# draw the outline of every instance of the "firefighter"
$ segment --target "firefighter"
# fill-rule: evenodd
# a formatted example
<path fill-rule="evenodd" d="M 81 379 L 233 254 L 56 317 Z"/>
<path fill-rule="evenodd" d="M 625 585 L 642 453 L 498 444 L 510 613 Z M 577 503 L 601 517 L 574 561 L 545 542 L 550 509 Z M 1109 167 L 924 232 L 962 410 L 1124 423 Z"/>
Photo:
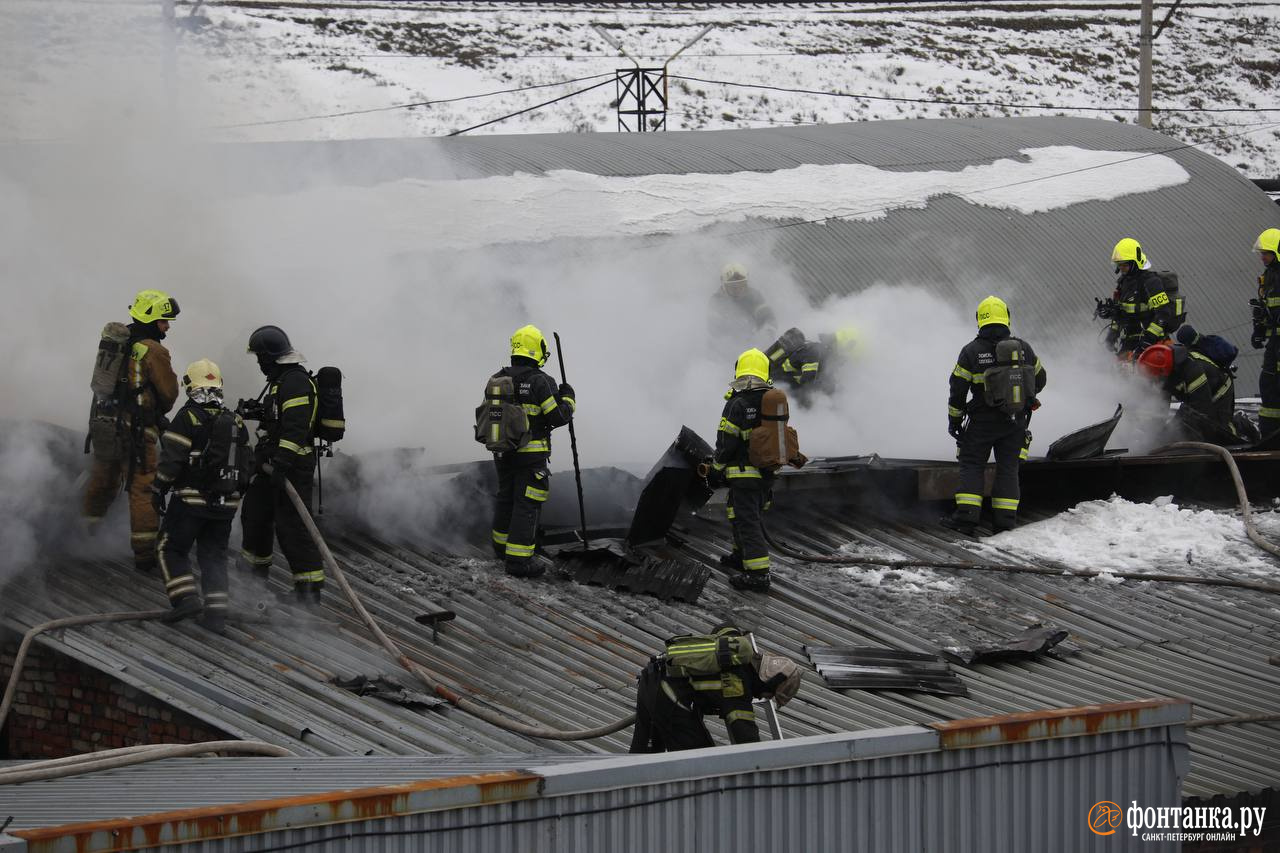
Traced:
<path fill-rule="evenodd" d="M 1233 378 L 1230 372 L 1223 369 L 1210 358 L 1181 344 L 1161 344 L 1151 345 L 1137 359 L 1138 368 L 1148 376 L 1161 382 L 1163 391 L 1181 404 L 1175 417 L 1184 439 L 1224 444 L 1236 444 L 1242 441 L 1233 423 L 1235 403 Z"/>
<path fill-rule="evenodd" d="M 711 298 L 708 325 L 711 337 L 716 341 L 733 343 L 741 347 L 741 341 L 761 338 L 771 338 L 776 332 L 776 321 L 774 313 L 760 292 L 749 285 L 746 268 L 737 262 L 724 265 L 720 278 L 720 286 Z"/>
<path fill-rule="evenodd" d="M 1027 428 L 1031 413 L 1038 405 L 1036 397 L 1046 384 L 1047 374 L 1029 344 L 1011 337 L 1007 304 L 993 295 L 980 302 L 976 313 L 978 336 L 961 350 L 949 380 L 948 433 L 957 441 L 957 457 L 960 464 L 960 484 L 955 496 L 955 512 L 941 523 L 971 536 L 981 515 L 985 467 L 993 451 L 997 467 L 991 501 L 996 531 L 1015 528 L 1019 496 L 1019 465 L 1027 457 L 1032 435 Z M 1002 376 L 1017 382 L 1022 391 L 997 397 L 996 387 L 1007 388 L 1007 382 L 997 381 Z M 1013 354 L 1007 362 L 996 358 L 1005 340 L 1004 352 Z"/>
<path fill-rule="evenodd" d="M 821 333 L 816 341 L 806 340 L 802 345 L 786 355 L 778 367 L 778 371 L 792 389 L 800 391 L 798 398 L 803 402 L 814 393 L 833 394 L 836 390 L 840 367 L 852 358 L 858 344 L 858 332 L 852 328 L 844 328 L 830 334 Z"/>
<path fill-rule="evenodd" d="M 716 714 L 723 719 L 732 744 L 759 742 L 759 734 L 752 701 L 757 698 L 772 699 L 782 708 L 798 691 L 801 675 L 799 665 L 782 655 L 755 653 L 751 639 L 734 626 L 720 626 L 712 634 L 673 637 L 667 641 L 664 654 L 652 659 L 639 673 L 637 686 L 636 719 L 630 753 L 652 753 L 711 747 L 715 745 L 703 721 L 704 714 Z"/>
<path fill-rule="evenodd" d="M 1252 248 L 1259 253 L 1264 269 L 1258 280 L 1257 297 L 1251 301 L 1253 316 L 1252 346 L 1256 349 L 1264 349 L 1263 362 L 1259 378 L 1261 405 L 1259 409 L 1259 429 L 1263 437 L 1280 428 L 1280 264 L 1276 260 L 1280 250 L 1280 228 L 1270 228 L 1260 234 Z"/>
<path fill-rule="evenodd" d="M 157 563 L 156 544 L 159 519 L 152 505 L 150 491 L 157 465 L 157 442 L 167 414 L 172 408 L 178 396 L 178 382 L 171 365 L 170 353 L 162 343 L 179 311 L 178 302 L 163 291 L 145 290 L 138 293 L 129 311 L 132 321 L 129 325 L 129 359 L 126 369 L 126 397 L 121 407 L 122 433 L 126 438 L 124 458 L 109 460 L 93 459 L 83 505 L 83 513 L 90 530 L 96 528 L 122 487 L 128 494 L 131 528 L 131 544 L 135 566 L 140 572 L 152 573 Z"/>
<path fill-rule="evenodd" d="M 518 577 L 537 577 L 545 572 L 547 561 L 539 555 L 535 557 L 538 522 L 542 507 L 549 496 L 551 433 L 555 428 L 568 424 L 576 409 L 575 390 L 567 383 L 558 384 L 541 369 L 550 354 L 546 339 L 536 326 L 527 325 L 515 331 L 510 340 L 511 364 L 496 375 L 511 377 L 516 402 L 528 416 L 528 441 L 516 450 L 493 454 L 498 480 L 491 534 L 494 555 L 504 560 L 506 573 Z"/>
<path fill-rule="evenodd" d="M 314 443 L 319 391 L 309 371 L 301 365 L 306 358 L 294 349 L 286 333 L 277 326 L 267 325 L 252 332 L 246 350 L 254 355 L 267 381 L 258 405 L 253 400 L 238 412 L 247 419 L 259 419 L 254 456 L 254 475 L 242 499 L 242 556 L 264 586 L 272 564 L 273 541 L 277 538 L 291 571 L 295 596 L 300 603 L 313 607 L 320 604 L 325 577 L 321 553 L 287 493 L 285 483 L 291 483 L 305 505 L 310 507 L 316 462 Z"/>
<path fill-rule="evenodd" d="M 1133 358 L 1148 346 L 1170 337 L 1186 317 L 1182 298 L 1179 293 L 1176 277 L 1166 277 L 1154 271 L 1140 244 L 1134 238 L 1122 238 L 1113 249 L 1111 259 L 1118 277 L 1111 314 L 1111 324 L 1106 340 L 1119 356 Z"/>
<path fill-rule="evenodd" d="M 763 526 L 763 515 L 770 498 L 773 473 L 750 464 L 749 439 L 751 430 L 761 423 L 761 399 L 772 386 L 769 376 L 769 359 L 761 350 L 752 348 L 742 353 L 735 363 L 735 378 L 726 393 L 708 478 L 710 486 L 728 485 L 727 513 L 732 527 L 733 551 L 721 561 L 736 571 L 730 575 L 730 584 L 737 589 L 765 592 L 770 588 L 770 558 Z"/>
<path fill-rule="evenodd" d="M 159 563 L 172 609 L 166 621 L 176 621 L 201 613 L 202 605 L 190 567 L 189 554 L 193 544 L 197 550 L 203 606 L 202 624 L 212 631 L 223 633 L 228 604 L 226 553 L 232 524 L 247 477 L 241 476 L 248 453 L 249 432 L 240 417 L 223 406 L 223 383 L 218 365 L 204 358 L 188 366 L 181 381 L 189 399 L 161 437 L 161 456 L 152 490 L 153 505 L 164 516 L 158 544 Z M 170 489 L 177 490 L 166 511 L 166 496 Z"/>

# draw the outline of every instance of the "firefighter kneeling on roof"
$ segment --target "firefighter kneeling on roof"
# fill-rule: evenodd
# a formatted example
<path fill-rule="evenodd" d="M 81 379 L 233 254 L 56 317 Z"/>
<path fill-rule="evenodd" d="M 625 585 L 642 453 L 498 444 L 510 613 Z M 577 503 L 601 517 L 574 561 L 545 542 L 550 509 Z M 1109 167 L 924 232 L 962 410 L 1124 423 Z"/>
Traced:
<path fill-rule="evenodd" d="M 206 358 L 189 365 L 181 381 L 189 399 L 161 437 L 161 456 L 152 490 L 152 503 L 163 519 L 158 546 L 159 561 L 172 609 L 164 621 L 177 621 L 203 612 L 204 627 L 222 634 L 228 606 L 226 553 L 233 520 L 253 470 L 248 431 L 241 417 L 223 406 L 223 382 L 218 366 Z M 189 554 L 193 544 L 197 549 L 204 608 L 190 568 Z M 177 496 L 166 504 L 166 495 L 172 488 Z"/>
<path fill-rule="evenodd" d="M 722 626 L 709 635 L 686 635 L 669 638 L 663 655 L 651 659 L 639 675 L 637 687 L 636 720 L 630 753 L 653 753 L 715 746 L 702 718 L 712 712 L 723 718 L 732 744 L 759 742 L 759 734 L 753 707 L 754 698 L 772 699 L 780 708 L 794 697 L 800 686 L 801 667 L 783 655 L 757 653 L 750 637 L 734 626 Z"/>
<path fill-rule="evenodd" d="M 769 359 L 761 350 L 752 348 L 742 353 L 735 364 L 735 377 L 725 395 L 726 401 L 718 429 L 715 452 L 707 467 L 707 479 L 709 487 L 728 486 L 727 512 L 733 531 L 733 552 L 720 561 L 735 570 L 729 581 L 734 588 L 764 592 L 770 587 L 770 558 L 763 525 L 763 515 L 769 504 L 774 473 L 785 463 L 800 468 L 808 460 L 799 451 L 796 431 L 788 425 L 789 411 L 785 393 L 774 388 L 769 378 Z"/>
<path fill-rule="evenodd" d="M 1020 495 L 1019 463 L 1027 458 L 1032 435 L 1027 428 L 1032 411 L 1039 406 L 1036 397 L 1043 389 L 1048 377 L 1029 344 L 1010 335 L 1010 312 L 1003 300 L 990 295 L 979 304 L 976 314 L 979 334 L 961 350 L 949 379 L 948 432 L 956 441 L 960 484 L 955 496 L 955 512 L 942 520 L 944 526 L 972 535 L 981 516 L 985 465 L 994 450 L 996 473 L 991 502 L 996 530 L 1015 528 Z"/>

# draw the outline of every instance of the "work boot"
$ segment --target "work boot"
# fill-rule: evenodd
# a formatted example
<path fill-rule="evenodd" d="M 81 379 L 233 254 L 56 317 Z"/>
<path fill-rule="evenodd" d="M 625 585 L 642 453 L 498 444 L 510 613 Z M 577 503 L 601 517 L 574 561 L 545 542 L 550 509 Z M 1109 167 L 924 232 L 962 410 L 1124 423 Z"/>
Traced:
<path fill-rule="evenodd" d="M 948 515 L 939 520 L 940 525 L 946 528 L 953 530 L 966 536 L 975 537 L 977 529 L 977 523 L 970 519 L 953 515 Z"/>
<path fill-rule="evenodd" d="M 505 572 L 513 577 L 530 578 L 535 578 L 545 574 L 549 561 L 546 557 L 534 557 L 518 559 L 507 558 L 505 565 Z"/>
<path fill-rule="evenodd" d="M 158 563 L 154 560 L 140 560 L 135 558 L 135 562 L 134 566 L 136 571 L 144 575 L 153 575 L 157 574 Z"/>
<path fill-rule="evenodd" d="M 730 575 L 729 582 L 732 587 L 739 590 L 759 592 L 763 593 L 768 592 L 771 582 L 769 573 L 765 571 L 739 571 Z"/>
<path fill-rule="evenodd" d="M 200 624 L 206 629 L 217 634 L 225 634 L 226 612 L 223 608 L 212 609 L 214 608 L 204 610 L 199 620 Z"/>
<path fill-rule="evenodd" d="M 172 609 L 164 616 L 160 620 L 167 623 L 174 623 L 202 613 L 201 601 L 197 595 L 191 594 L 181 597 L 172 604 Z"/>
<path fill-rule="evenodd" d="M 745 571 L 742 559 L 741 553 L 735 550 L 727 554 L 720 556 L 718 560 L 719 564 L 724 567 L 741 572 Z"/>
<path fill-rule="evenodd" d="M 301 581 L 294 584 L 294 595 L 297 603 L 309 609 L 320 608 L 323 585 L 323 581 Z"/>

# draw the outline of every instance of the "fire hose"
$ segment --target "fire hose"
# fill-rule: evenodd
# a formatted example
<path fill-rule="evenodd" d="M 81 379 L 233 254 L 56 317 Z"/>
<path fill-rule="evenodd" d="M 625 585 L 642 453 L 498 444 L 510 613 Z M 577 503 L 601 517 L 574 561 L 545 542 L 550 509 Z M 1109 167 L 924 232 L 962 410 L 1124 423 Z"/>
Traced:
<path fill-rule="evenodd" d="M 459 709 L 512 733 L 549 740 L 586 740 L 605 736 L 626 728 L 636 722 L 634 714 L 609 724 L 589 729 L 561 730 L 525 723 L 489 708 L 445 685 L 441 679 L 407 656 L 401 648 L 389 638 L 366 608 L 347 580 L 319 531 L 307 507 L 291 484 L 286 480 L 286 492 L 321 553 L 326 568 L 336 581 L 353 608 L 377 641 L 404 669 L 414 675 L 431 691 Z"/>
<path fill-rule="evenodd" d="M 294 755 L 291 751 L 275 745 L 252 741 L 216 741 L 194 744 L 162 744 L 140 745 L 44 761 L 25 763 L 16 767 L 0 771 L 0 785 L 36 781 L 118 768 L 171 757 L 192 756 L 218 752 L 284 757 Z M 89 624 L 158 619 L 167 614 L 167 610 L 94 614 L 61 618 L 36 625 L 26 632 L 19 646 L 0 706 L 0 729 L 4 724 L 12 705 L 25 659 L 36 636 L 46 631 Z"/>

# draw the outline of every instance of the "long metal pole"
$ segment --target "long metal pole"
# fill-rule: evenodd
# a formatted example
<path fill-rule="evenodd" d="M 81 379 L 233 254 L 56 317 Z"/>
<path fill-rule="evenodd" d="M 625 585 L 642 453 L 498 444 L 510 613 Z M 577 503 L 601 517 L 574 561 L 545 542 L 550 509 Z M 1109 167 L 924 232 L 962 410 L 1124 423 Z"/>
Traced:
<path fill-rule="evenodd" d="M 571 414 L 568 423 L 577 490 L 580 514 L 581 534 L 584 552 L 588 550 L 588 536 L 585 515 L 585 505 L 576 439 L 573 414 Z M 567 383 L 561 342 L 557 332 L 553 332 L 559 364 L 562 384 Z"/>
<path fill-rule="evenodd" d="M 1149 129 L 1152 125 L 1152 117 L 1153 35 L 1153 0 L 1143 0 L 1141 13 L 1140 36 L 1140 53 L 1138 125 Z"/>

